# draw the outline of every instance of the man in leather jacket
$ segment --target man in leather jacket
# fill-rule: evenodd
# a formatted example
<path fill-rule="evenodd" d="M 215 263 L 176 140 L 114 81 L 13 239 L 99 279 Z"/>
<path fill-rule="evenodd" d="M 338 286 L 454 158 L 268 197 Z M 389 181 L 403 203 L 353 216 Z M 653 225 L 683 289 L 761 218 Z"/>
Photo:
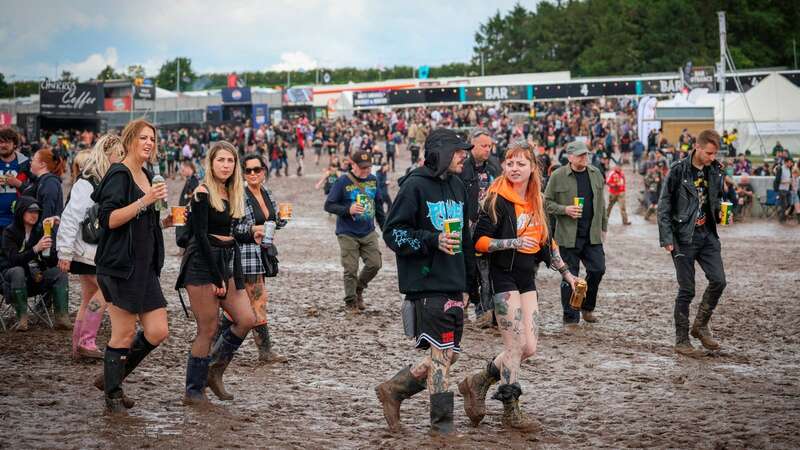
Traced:
<path fill-rule="evenodd" d="M 720 193 L 723 176 L 720 165 L 715 159 L 720 147 L 720 136 L 715 130 L 705 130 L 698 136 L 695 148 L 688 157 L 672 164 L 663 186 L 658 205 L 658 218 L 660 245 L 672 255 L 679 287 L 674 312 L 676 331 L 675 351 L 681 354 L 692 355 L 694 350 L 689 338 L 689 306 L 695 294 L 695 261 L 700 265 L 709 282 L 697 311 L 697 315 L 691 327 L 691 336 L 700 339 L 703 346 L 711 350 L 719 349 L 719 344 L 714 340 L 708 325 L 711 316 L 726 285 L 719 238 L 716 225 L 720 220 Z"/>

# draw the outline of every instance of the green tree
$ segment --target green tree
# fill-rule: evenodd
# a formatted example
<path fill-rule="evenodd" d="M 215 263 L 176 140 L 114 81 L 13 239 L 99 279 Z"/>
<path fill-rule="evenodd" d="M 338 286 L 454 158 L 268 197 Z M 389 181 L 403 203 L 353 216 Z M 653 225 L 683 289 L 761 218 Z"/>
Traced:
<path fill-rule="evenodd" d="M 108 65 L 97 75 L 96 79 L 101 81 L 121 79 L 125 77 L 121 74 L 116 72 L 112 66 Z"/>
<path fill-rule="evenodd" d="M 140 65 L 129 65 L 126 70 L 126 75 L 128 79 L 145 78 L 146 76 L 145 69 Z"/>
<path fill-rule="evenodd" d="M 75 75 L 74 77 L 71 71 L 63 70 L 60 77 L 61 81 L 67 81 L 76 82 L 79 80 L 78 79 Z"/>
<path fill-rule="evenodd" d="M 165 88 L 165 89 L 178 90 L 178 70 L 180 70 L 180 91 L 188 89 L 190 85 L 197 77 L 191 66 L 191 59 L 186 57 L 180 57 L 167 61 L 161 67 L 157 79 L 158 86 Z"/>

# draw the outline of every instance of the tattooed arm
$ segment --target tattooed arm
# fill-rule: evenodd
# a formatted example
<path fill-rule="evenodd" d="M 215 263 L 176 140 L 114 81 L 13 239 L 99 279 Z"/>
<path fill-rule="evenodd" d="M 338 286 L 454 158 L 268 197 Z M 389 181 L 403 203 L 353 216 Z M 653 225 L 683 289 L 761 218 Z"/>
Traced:
<path fill-rule="evenodd" d="M 516 249 L 521 248 L 523 244 L 523 240 L 520 238 L 516 238 L 512 239 L 491 239 L 491 240 L 488 246 L 488 251 L 489 253 L 501 250 Z"/>
<path fill-rule="evenodd" d="M 551 241 L 551 263 L 550 268 L 557 271 L 561 274 L 563 280 L 569 284 L 574 290 L 574 284 L 576 280 L 575 276 L 569 271 L 569 267 L 560 255 L 559 247 L 554 238 Z"/>

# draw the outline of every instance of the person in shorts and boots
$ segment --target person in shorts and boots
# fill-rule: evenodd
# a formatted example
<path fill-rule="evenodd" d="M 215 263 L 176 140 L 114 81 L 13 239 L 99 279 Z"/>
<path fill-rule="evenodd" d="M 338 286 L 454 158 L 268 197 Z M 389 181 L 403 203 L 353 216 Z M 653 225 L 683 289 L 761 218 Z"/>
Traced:
<path fill-rule="evenodd" d="M 720 165 L 715 159 L 720 147 L 720 136 L 715 130 L 705 130 L 699 134 L 694 149 L 687 158 L 673 163 L 665 180 L 658 205 L 658 220 L 660 245 L 671 254 L 679 287 L 675 303 L 674 314 L 676 333 L 675 351 L 680 354 L 693 355 L 695 350 L 690 341 L 689 334 L 698 339 L 704 347 L 710 350 L 717 350 L 720 346 L 710 331 L 709 321 L 726 285 L 726 280 L 721 253 L 721 246 L 716 226 L 721 220 L 720 190 L 723 176 Z M 699 264 L 709 280 L 690 331 L 689 324 L 690 304 L 695 295 L 695 261 Z"/>
<path fill-rule="evenodd" d="M 370 173 L 372 161 L 369 151 L 359 150 L 353 154 L 349 172 L 334 183 L 327 197 L 324 207 L 326 212 L 336 215 L 336 233 L 340 250 L 345 292 L 345 307 L 350 312 L 357 313 L 366 309 L 362 294 L 369 283 L 378 273 L 382 265 L 381 255 L 375 225 L 375 221 L 382 227 L 385 219 L 384 209 L 377 206 L 383 203 L 376 177 Z M 364 265 L 359 274 L 359 259 L 363 260 Z"/>
<path fill-rule="evenodd" d="M 376 394 L 383 407 L 384 416 L 391 431 L 400 429 L 399 411 L 401 402 L 427 388 L 430 396 L 430 413 L 431 431 L 436 434 L 447 434 L 453 432 L 453 392 L 449 391 L 448 373 L 459 352 L 463 328 L 463 314 L 469 283 L 475 274 L 474 253 L 466 250 L 473 248 L 468 226 L 461 226 L 461 233 L 445 231 L 454 222 L 462 224 L 470 217 L 469 204 L 466 189 L 457 175 L 462 171 L 466 153 L 473 146 L 453 130 L 441 128 L 432 132 L 426 141 L 425 166 L 416 169 L 399 181 L 400 189 L 383 230 L 384 241 L 396 254 L 400 292 L 406 295 L 403 310 L 403 318 L 406 335 L 414 337 L 417 349 L 430 350 L 430 354 L 415 364 L 405 367 L 389 380 L 376 387 Z"/>

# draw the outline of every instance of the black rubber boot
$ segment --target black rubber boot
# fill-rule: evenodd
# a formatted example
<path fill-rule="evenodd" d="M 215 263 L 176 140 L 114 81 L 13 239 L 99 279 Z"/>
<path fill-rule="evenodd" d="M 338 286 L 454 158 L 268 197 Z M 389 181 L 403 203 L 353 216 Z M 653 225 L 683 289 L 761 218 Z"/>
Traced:
<path fill-rule="evenodd" d="M 407 399 L 420 392 L 426 389 L 426 379 L 418 380 L 411 374 L 410 365 L 400 371 L 389 380 L 382 383 L 375 388 L 376 394 L 383 407 L 384 416 L 391 431 L 398 431 L 400 428 L 400 406 L 403 400 Z"/>
<path fill-rule="evenodd" d="M 215 341 L 226 331 L 232 326 L 234 322 L 229 319 L 225 314 L 221 314 L 219 321 L 217 332 L 215 339 Z"/>
<path fill-rule="evenodd" d="M 485 400 L 487 392 L 492 385 L 500 380 L 500 370 L 494 365 L 493 360 L 490 360 L 486 369 L 480 371 L 468 376 L 458 385 L 459 391 L 462 395 L 464 399 L 464 407 L 466 415 L 470 418 L 473 426 L 477 427 L 485 416 L 486 411 Z"/>
<path fill-rule="evenodd" d="M 28 331 L 29 327 L 28 322 L 28 306 L 27 299 L 28 297 L 26 288 L 20 288 L 18 289 L 12 289 L 11 294 L 18 322 L 15 328 L 18 331 Z"/>
<path fill-rule="evenodd" d="M 522 393 L 521 386 L 517 383 L 500 385 L 493 398 L 502 402 L 504 407 L 504 411 L 501 421 L 504 426 L 522 431 L 534 431 L 541 428 L 536 421 L 528 418 L 520 408 L 519 403 L 519 398 Z"/>
<path fill-rule="evenodd" d="M 104 356 L 104 370 L 103 374 L 106 411 L 112 413 L 124 413 L 127 409 L 123 402 L 124 395 L 121 385 L 124 378 L 125 366 L 129 352 L 129 349 L 119 349 L 107 347 Z"/>
<path fill-rule="evenodd" d="M 441 435 L 453 433 L 454 392 L 444 392 L 430 395 L 430 411 L 431 433 L 435 435 Z"/>
<path fill-rule="evenodd" d="M 54 326 L 56 329 L 65 330 L 72 330 L 72 324 L 69 317 L 69 309 L 68 286 L 66 284 L 62 286 L 56 285 L 51 290 L 55 315 Z"/>
<path fill-rule="evenodd" d="M 144 336 L 144 332 L 140 330 L 137 334 L 133 342 L 127 357 L 123 379 L 125 379 L 141 362 L 149 353 L 157 347 L 151 344 Z M 104 388 L 104 378 L 101 376 L 96 379 L 94 384 L 98 389 L 103 390 Z M 126 396 L 123 396 L 123 402 L 127 408 L 132 408 L 134 405 L 134 401 Z"/>
<path fill-rule="evenodd" d="M 244 340 L 236 335 L 229 328 L 218 338 L 213 347 L 211 353 L 211 362 L 208 373 L 208 386 L 220 400 L 231 400 L 235 397 L 226 391 L 223 381 L 223 376 L 224 372 L 230 363 L 236 351 Z"/>
<path fill-rule="evenodd" d="M 187 362 L 185 395 L 183 401 L 183 405 L 198 405 L 210 403 L 204 390 L 206 389 L 209 371 L 210 357 L 194 357 L 189 353 Z"/>
<path fill-rule="evenodd" d="M 687 356 L 696 356 L 696 350 L 692 345 L 689 336 L 689 321 L 688 316 L 680 311 L 679 311 L 677 304 L 674 313 L 674 318 L 676 330 L 676 342 L 674 348 L 676 353 Z"/>

